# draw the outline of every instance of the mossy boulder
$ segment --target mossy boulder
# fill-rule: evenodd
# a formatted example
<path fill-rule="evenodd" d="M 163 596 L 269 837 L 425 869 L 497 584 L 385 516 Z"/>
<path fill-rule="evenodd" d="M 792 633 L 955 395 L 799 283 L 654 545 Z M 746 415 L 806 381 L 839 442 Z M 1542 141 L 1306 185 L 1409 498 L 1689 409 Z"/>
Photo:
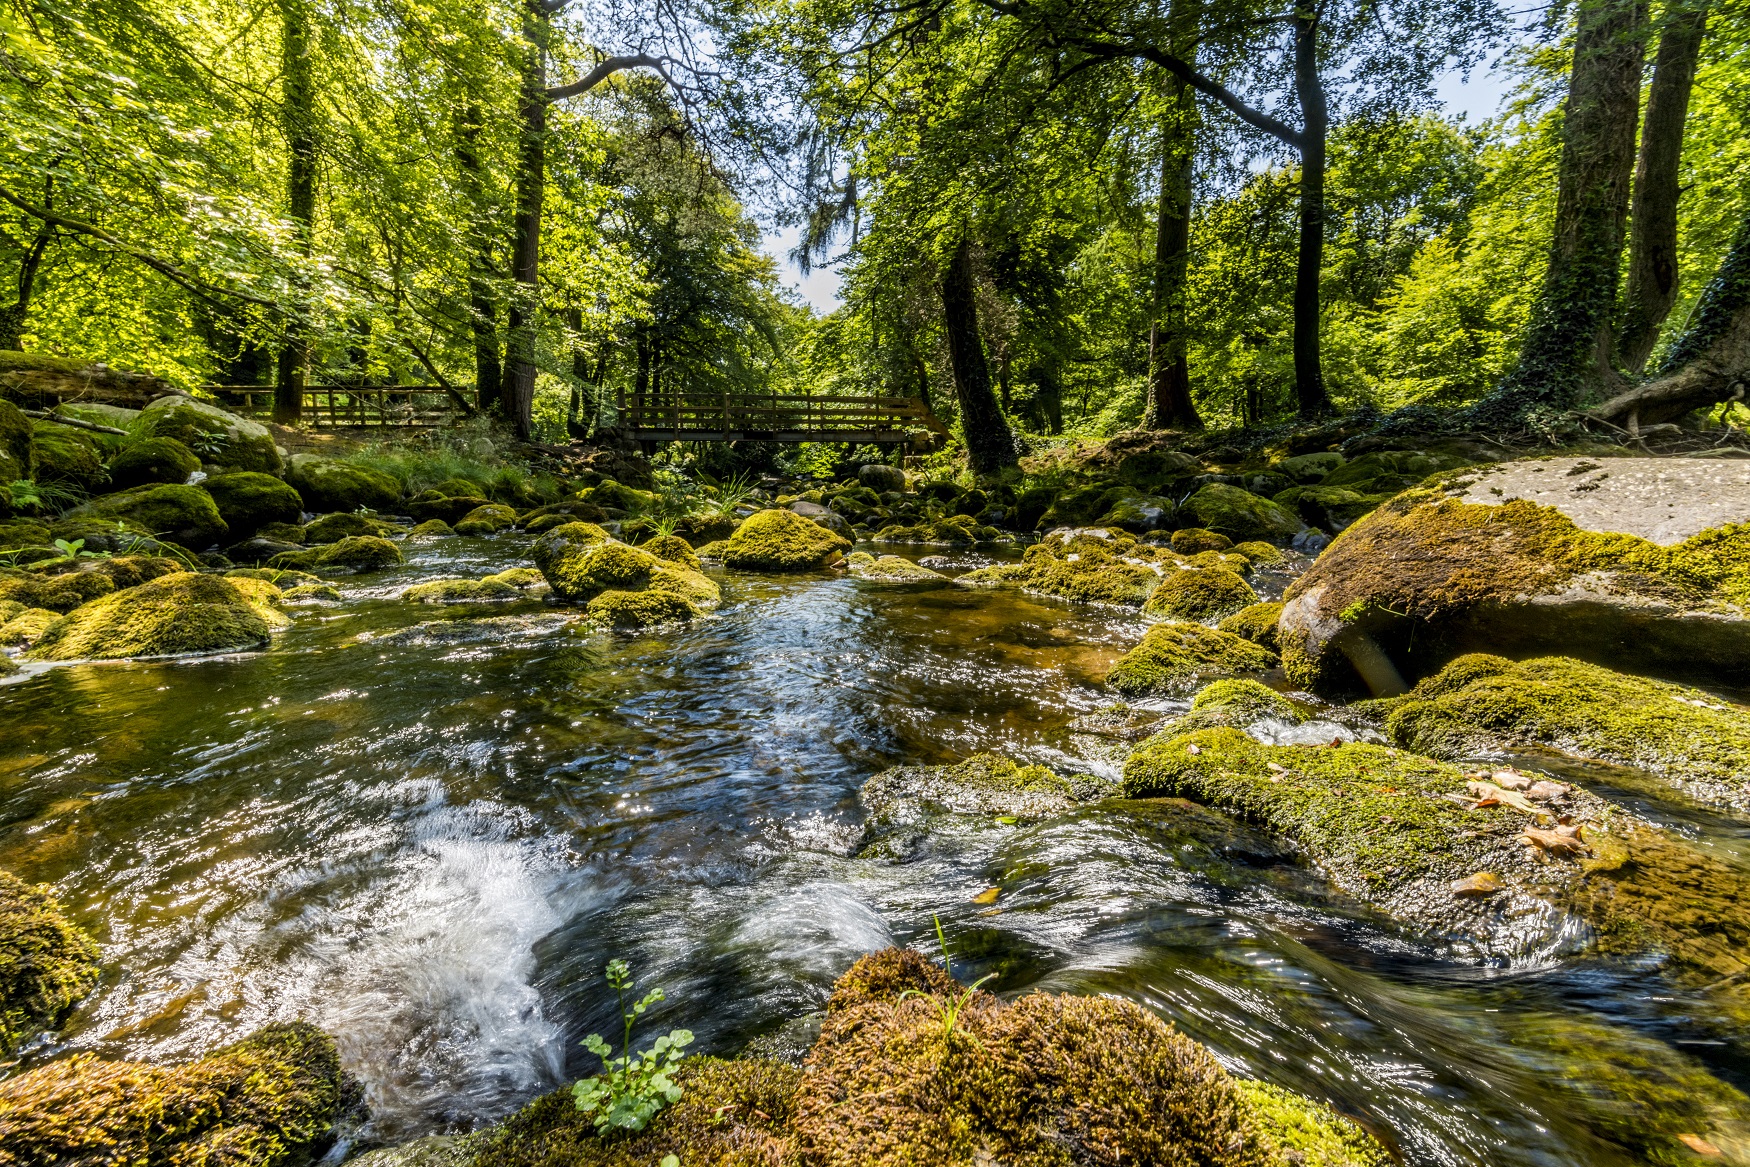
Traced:
<path fill-rule="evenodd" d="M 1260 541 L 1247 541 L 1231 547 L 1232 554 L 1242 556 L 1252 564 L 1258 566 L 1275 566 L 1283 563 L 1286 557 L 1280 549 L 1271 544 Z"/>
<path fill-rule="evenodd" d="M 1674 978 L 1690 986 L 1729 984 L 1750 971 L 1750 919 L 1738 905 L 1750 892 L 1750 875 L 1584 791 L 1564 786 L 1542 803 L 1511 793 L 1498 797 L 1452 765 L 1389 747 L 1363 744 L 1270 747 L 1231 727 L 1152 737 L 1124 765 L 1124 791 L 1131 796 L 1181 796 L 1224 811 L 1290 839 L 1339 888 L 1401 922 L 1405 927 L 1473 957 L 1513 958 L 1547 950 L 1561 938 L 1582 935 L 1599 956 L 1664 957 Z"/>
<path fill-rule="evenodd" d="M 1174 524 L 1177 513 L 1176 505 L 1169 499 L 1126 490 L 1107 495 L 1102 500 L 1106 509 L 1093 523 L 1097 526 L 1120 528 L 1136 534 L 1171 528 Z"/>
<path fill-rule="evenodd" d="M 347 572 L 359 573 L 380 570 L 401 564 L 404 560 L 398 547 L 386 539 L 370 534 L 343 537 L 335 542 L 301 551 L 281 553 L 269 561 L 268 567 L 322 573 Z"/>
<path fill-rule="evenodd" d="M 1279 652 L 1277 626 L 1283 607 L 1281 602 L 1254 603 L 1220 622 L 1216 626 L 1222 631 L 1234 634 L 1274 652 Z"/>
<path fill-rule="evenodd" d="M 842 558 L 852 545 L 849 540 L 791 511 L 779 509 L 759 511 L 745 520 L 728 541 L 724 556 L 724 563 L 733 569 L 763 572 L 797 572 L 822 570 Z"/>
<path fill-rule="evenodd" d="M 850 574 L 856 578 L 881 583 L 910 583 L 947 582 L 947 576 L 895 555 L 874 556 L 860 552 L 848 557 L 847 563 Z"/>
<path fill-rule="evenodd" d="M 1026 549 L 1020 563 L 1002 563 L 970 572 L 955 581 L 964 586 L 1016 585 L 1026 591 L 1077 601 L 1141 606 L 1162 580 L 1162 566 L 1156 549 L 1140 543 L 1126 532 L 1105 528 L 1055 530 L 1042 541 Z M 1176 570 L 1176 564 L 1167 563 L 1167 570 Z"/>
<path fill-rule="evenodd" d="M 1570 658 L 1548 657 L 1519 662 L 1481 654 L 1460 657 L 1390 705 L 1384 731 L 1399 746 L 1446 758 L 1473 757 L 1507 749 L 1548 748 L 1576 756 L 1632 766 L 1657 775 L 1698 800 L 1722 803 L 1740 811 L 1750 811 L 1750 709 L 1680 685 L 1627 675 Z"/>
<path fill-rule="evenodd" d="M 491 503 L 476 506 L 454 525 L 455 534 L 466 536 L 490 535 L 513 526 L 516 521 L 516 512 L 510 507 Z"/>
<path fill-rule="evenodd" d="M 617 627 L 635 627 L 693 619 L 716 606 L 721 596 L 715 583 L 698 572 L 614 540 L 594 524 L 573 523 L 555 529 L 538 538 L 530 555 L 557 597 L 587 604 L 590 616 L 602 623 Z"/>
<path fill-rule="evenodd" d="M 1301 484 L 1317 483 L 1345 464 L 1346 458 L 1338 451 L 1322 451 L 1283 458 L 1273 463 L 1270 468 L 1274 472 L 1281 474 Z"/>
<path fill-rule="evenodd" d="M 162 397 L 148 404 L 134 426 L 134 432 L 141 437 L 174 438 L 199 456 L 204 464 L 218 472 L 247 471 L 276 474 L 282 470 L 282 462 L 270 431 L 262 424 L 230 413 L 213 405 L 186 397 Z"/>
<path fill-rule="evenodd" d="M 305 510 L 315 513 L 355 512 L 362 508 L 375 511 L 386 510 L 394 506 L 400 498 L 400 484 L 392 477 L 365 467 L 305 454 L 291 456 L 284 476 L 303 499 Z"/>
<path fill-rule="evenodd" d="M 214 576 L 179 571 L 126 590 L 111 592 L 74 610 L 46 631 L 29 655 L 35 660 L 111 659 L 147 656 L 193 655 L 261 648 L 269 640 L 270 624 L 239 586 L 260 581 L 233 581 Z"/>
<path fill-rule="evenodd" d="M 937 519 L 930 519 L 911 524 L 891 524 L 881 527 L 872 538 L 879 542 L 913 545 L 952 547 L 969 547 L 981 542 L 995 539 L 1000 533 L 983 526 L 972 516 L 955 515 Z"/>
<path fill-rule="evenodd" d="M 418 522 L 442 521 L 447 525 L 459 523 L 471 512 L 484 505 L 485 500 L 477 495 L 455 496 L 446 495 L 435 489 L 419 492 L 406 501 L 404 510 Z"/>
<path fill-rule="evenodd" d="M 1362 493 L 1394 493 L 1411 487 L 1437 472 L 1448 471 L 1469 465 L 1471 460 L 1461 455 L 1434 451 L 1405 450 L 1401 451 L 1379 451 L 1359 456 L 1332 470 L 1321 480 L 1320 485 L 1332 487 L 1347 487 Z"/>
<path fill-rule="evenodd" d="M 36 481 L 56 484 L 83 493 L 96 491 L 108 483 L 101 450 L 96 442 L 82 430 L 48 421 L 36 421 L 33 426 L 32 447 L 34 462 L 34 477 Z"/>
<path fill-rule="evenodd" d="M 487 603 L 515 601 L 547 588 L 544 578 L 535 568 L 513 568 L 481 579 L 443 579 L 416 586 L 401 594 L 404 600 L 423 603 Z"/>
<path fill-rule="evenodd" d="M 676 525 L 674 533 L 683 538 L 692 546 L 697 548 L 719 540 L 727 540 L 739 526 L 740 520 L 732 514 L 716 512 L 705 514 L 696 514 L 683 517 Z"/>
<path fill-rule="evenodd" d="M 298 604 L 329 603 L 339 602 L 343 597 L 338 589 L 331 585 L 321 584 L 304 584 L 285 588 L 282 593 L 282 601 L 287 605 Z"/>
<path fill-rule="evenodd" d="M 83 430 L 96 444 L 106 459 L 114 456 L 132 440 L 132 428 L 140 416 L 140 410 L 102 403 L 73 401 L 60 403 L 53 412 L 58 416 L 125 431 L 119 434 L 100 431 Z"/>
<path fill-rule="evenodd" d="M 198 486 L 211 496 L 233 539 L 242 540 L 250 537 L 268 523 L 296 525 L 302 514 L 302 500 L 296 490 L 275 476 L 256 472 L 235 472 L 209 477 Z"/>
<path fill-rule="evenodd" d="M 323 515 L 303 527 L 303 541 L 309 545 L 334 543 L 351 536 L 372 536 L 383 537 L 398 530 L 395 526 L 368 515 L 346 512 Z"/>
<path fill-rule="evenodd" d="M 1340 532 L 1394 497 L 1389 493 L 1363 494 L 1343 486 L 1292 486 L 1272 496 L 1274 502 L 1285 509 L 1298 515 L 1306 524 L 1333 532 Z"/>
<path fill-rule="evenodd" d="M 255 568 L 236 568 L 225 571 L 223 576 L 228 579 L 253 579 L 269 583 L 283 590 L 306 585 L 320 585 L 323 581 L 318 577 L 303 571 L 257 567 Z"/>
<path fill-rule="evenodd" d="M 453 528 L 446 522 L 440 519 L 430 519 L 415 525 L 408 533 L 408 539 L 424 539 L 450 537 L 456 534 Z"/>
<path fill-rule="evenodd" d="M 1107 683 L 1128 697 L 1175 695 L 1194 690 L 1209 681 L 1268 671 L 1277 664 L 1277 655 L 1262 647 L 1232 634 L 1196 623 L 1160 623 L 1149 630 L 1137 646 L 1124 655 L 1109 671 Z"/>
<path fill-rule="evenodd" d="M 170 484 L 142 486 L 98 497 L 68 512 L 70 517 L 126 522 L 195 551 L 203 550 L 225 538 L 230 533 L 212 497 L 198 487 Z"/>
<path fill-rule="evenodd" d="M 1144 612 L 1177 620 L 1200 622 L 1219 620 L 1257 602 L 1259 597 L 1240 575 L 1223 567 L 1167 571 L 1144 605 Z"/>
<path fill-rule="evenodd" d="M 1181 555 L 1190 556 L 1210 551 L 1223 552 L 1231 549 L 1235 542 L 1226 535 L 1200 527 L 1188 527 L 1173 532 L 1170 538 L 1169 545 L 1173 551 Z"/>
<path fill-rule="evenodd" d="M 8 872 L 0 871 L 0 1058 L 10 1059 L 22 1043 L 39 1031 L 58 1027 L 77 1001 L 95 985 L 99 975 L 97 946 L 90 937 L 67 918 L 48 887 L 28 885 Z M 5 1133 L 7 1120 L 3 1101 L 0 1104 L 0 1153 L 17 1151 Z"/>
<path fill-rule="evenodd" d="M 84 516 L 75 511 L 55 521 L 50 528 L 50 538 L 71 543 L 79 541 L 83 551 L 101 553 L 139 555 L 173 555 L 178 553 L 166 542 L 156 538 L 143 524 L 134 521 Z"/>
<path fill-rule="evenodd" d="M 1225 535 L 1234 541 L 1286 539 L 1296 534 L 1304 525 L 1299 519 L 1272 501 L 1238 487 L 1219 483 L 1209 483 L 1202 487 L 1182 504 L 1181 513 L 1202 528 Z"/>
<path fill-rule="evenodd" d="M 0 602 L 9 601 L 20 603 L 30 608 L 38 608 L 65 613 L 115 590 L 113 581 L 106 575 L 95 573 L 69 573 L 59 575 L 0 569 Z"/>
<path fill-rule="evenodd" d="M 1306 719 L 1294 703 L 1255 679 L 1241 678 L 1217 681 L 1200 690 L 1193 699 L 1188 712 L 1166 723 L 1160 732 L 1164 735 L 1173 736 L 1201 729 L 1228 727 L 1245 730 L 1265 720 L 1295 725 L 1303 723 Z"/>
<path fill-rule="evenodd" d="M 641 549 L 663 560 L 695 572 L 701 571 L 701 564 L 697 554 L 686 540 L 675 535 L 659 535 L 639 545 Z"/>
<path fill-rule="evenodd" d="M 62 612 L 44 608 L 23 608 L 5 617 L 0 626 L 0 647 L 15 648 L 27 648 L 33 646 L 52 625 L 60 620 Z M 11 601 L 8 606 L 15 606 Z"/>
<path fill-rule="evenodd" d="M 34 573 L 60 579 L 78 586 L 72 576 L 99 576 L 107 579 L 114 589 L 130 588 L 153 579 L 188 569 L 182 561 L 166 557 L 143 555 L 126 555 L 93 559 L 71 558 L 34 565 L 30 570 Z"/>
<path fill-rule="evenodd" d="M 1285 667 L 1296 685 L 1316 691 L 1395 695 L 1465 652 L 1494 652 L 1517 657 L 1557 652 L 1620 669 L 1706 683 L 1741 678 L 1750 662 L 1750 520 L 1699 526 L 1750 514 L 1750 467 L 1664 459 L 1613 459 L 1607 464 L 1565 457 L 1462 471 L 1401 494 L 1340 535 L 1287 593 L 1281 628 Z"/>
<path fill-rule="evenodd" d="M 11 550 L 32 547 L 50 546 L 53 538 L 46 522 L 29 519 L 16 518 L 0 522 L 0 550 Z"/>
<path fill-rule="evenodd" d="M 201 466 L 200 459 L 183 443 L 173 438 L 151 437 L 131 441 L 112 457 L 107 468 L 111 485 L 118 490 L 157 484 L 184 484 Z"/>
<path fill-rule="evenodd" d="M 33 432 L 32 421 L 12 402 L 0 399 L 0 482 L 9 485 L 13 481 L 31 478 L 33 466 L 32 444 Z"/>
<path fill-rule="evenodd" d="M 952 813 L 1035 818 L 1052 816 L 1070 809 L 1077 799 L 1071 783 L 1042 765 L 1023 765 L 995 754 L 981 753 L 952 766 L 908 766 L 887 770 L 864 782 L 858 797 L 870 820 L 886 825 L 914 822 L 930 814 Z"/>
<path fill-rule="evenodd" d="M 271 1026 L 197 1061 L 169 1067 L 72 1055 L 0 1082 L 0 1146 L 18 1164 L 247 1165 L 251 1167 L 294 1167 L 314 1161 L 333 1140 L 335 1123 L 359 1102 L 343 1073 L 333 1040 L 310 1024 L 292 1023 Z"/>

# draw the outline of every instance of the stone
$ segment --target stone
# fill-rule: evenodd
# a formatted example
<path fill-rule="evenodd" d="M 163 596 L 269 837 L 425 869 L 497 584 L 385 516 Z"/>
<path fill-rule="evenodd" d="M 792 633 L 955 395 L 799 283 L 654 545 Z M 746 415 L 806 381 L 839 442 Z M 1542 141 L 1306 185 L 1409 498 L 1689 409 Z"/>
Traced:
<path fill-rule="evenodd" d="M 282 468 L 282 462 L 270 431 L 262 424 L 230 413 L 213 405 L 187 397 L 161 397 L 147 405 L 134 426 L 138 436 L 174 438 L 199 456 L 204 464 L 216 472 L 245 471 L 278 474 Z"/>
<path fill-rule="evenodd" d="M 613 539 L 593 524 L 573 523 L 551 530 L 536 540 L 530 555 L 557 598 L 585 603 L 588 614 L 599 623 L 626 628 L 693 620 L 716 607 L 721 598 L 716 584 L 696 571 Z"/>
<path fill-rule="evenodd" d="M 99 981 L 98 948 L 94 941 L 68 918 L 48 886 L 27 884 L 8 872 L 0 871 L 0 1057 L 11 1059 L 25 1041 L 41 1031 L 58 1028 L 74 1005 Z M 16 1150 L 5 1134 L 6 1115 L 0 1103 L 0 1155 Z"/>
<path fill-rule="evenodd" d="M 1059 529 L 1026 550 L 1020 563 L 1003 563 L 976 570 L 955 579 L 957 584 L 970 587 L 1012 585 L 1034 593 L 1080 601 L 1140 607 L 1160 583 L 1163 571 L 1155 549 L 1140 543 L 1127 532 L 1105 528 Z"/>
<path fill-rule="evenodd" d="M 1391 499 L 1391 494 L 1362 494 L 1342 486 L 1293 486 L 1274 495 L 1273 500 L 1285 509 L 1298 514 L 1303 522 L 1337 534 Z"/>
<path fill-rule="evenodd" d="M 111 592 L 77 608 L 45 632 L 29 655 L 34 660 L 108 659 L 149 656 L 195 655 L 255 649 L 267 644 L 271 625 L 238 585 L 261 583 L 252 580 L 232 581 L 216 576 L 184 572 L 166 575 L 133 588 Z"/>
<path fill-rule="evenodd" d="M 108 469 L 111 484 L 115 489 L 124 490 L 139 486 L 157 484 L 184 484 L 201 466 L 200 459 L 183 443 L 173 438 L 149 437 L 132 440 L 111 458 Z"/>
<path fill-rule="evenodd" d="M 1170 538 L 1169 544 L 1176 553 L 1188 556 L 1208 551 L 1225 551 L 1233 547 L 1234 541 L 1227 536 L 1204 528 L 1191 527 L 1174 531 Z"/>
<path fill-rule="evenodd" d="M 387 510 L 395 505 L 401 494 L 400 484 L 388 475 L 363 467 L 306 454 L 295 454 L 289 459 L 285 478 L 301 495 L 306 510 L 313 513 L 355 512 L 362 508 L 375 511 Z"/>
<path fill-rule="evenodd" d="M 38 421 L 33 424 L 32 451 L 34 463 L 33 476 L 39 483 L 53 483 L 83 494 L 92 492 L 107 484 L 108 480 L 98 444 L 82 430 L 48 421 Z"/>
<path fill-rule="evenodd" d="M 1182 515 L 1204 528 L 1227 536 L 1235 542 L 1254 540 L 1288 540 L 1304 526 L 1300 519 L 1272 501 L 1237 487 L 1218 483 L 1210 483 L 1203 486 L 1181 506 Z"/>
<path fill-rule="evenodd" d="M 1219 622 L 1216 626 L 1222 631 L 1232 633 L 1274 652 L 1280 651 L 1277 633 L 1277 625 L 1284 605 L 1280 602 L 1266 602 L 1253 604 Z"/>
<path fill-rule="evenodd" d="M 1067 811 L 1077 802 L 1070 782 L 1041 765 L 1022 765 L 998 755 L 983 752 L 953 766 L 908 766 L 886 770 L 863 783 L 858 798 L 870 820 L 884 828 L 920 821 L 931 814 L 950 813 L 1031 818 L 1049 817 Z"/>
<path fill-rule="evenodd" d="M 372 516 L 351 512 L 336 512 L 312 521 L 303 527 L 303 541 L 308 545 L 334 543 L 351 536 L 371 536 L 384 537 L 396 531 L 394 526 Z"/>
<path fill-rule="evenodd" d="M 17 648 L 31 648 L 50 627 L 60 619 L 63 613 L 52 609 L 32 607 L 17 612 L 0 623 L 0 647 Z M 10 605 L 16 605 L 16 601 L 6 601 Z"/>
<path fill-rule="evenodd" d="M 1240 575 L 1224 567 L 1167 571 L 1144 605 L 1144 613 L 1182 621 L 1215 622 L 1258 602 L 1258 596 Z"/>
<path fill-rule="evenodd" d="M 511 507 L 495 504 L 484 504 L 472 508 L 454 527 L 455 533 L 464 536 L 478 536 L 494 534 L 515 525 L 516 513 Z"/>
<path fill-rule="evenodd" d="M 1750 494 L 1736 461 L 1688 460 L 1665 479 L 1667 459 L 1547 460 L 1455 471 L 1398 496 L 1344 532 L 1288 590 L 1280 626 L 1285 667 L 1296 686 L 1330 694 L 1368 690 L 1379 696 L 1397 695 L 1463 653 L 1489 652 L 1516 657 L 1559 653 L 1618 669 L 1705 684 L 1741 678 L 1750 662 L 1750 522 L 1700 528 L 1715 518 L 1750 515 Z M 1653 505 L 1654 492 L 1679 485 L 1689 492 Z M 1561 508 L 1518 496 L 1536 490 Z M 1646 535 L 1683 536 L 1679 542 L 1658 544 Z"/>
<path fill-rule="evenodd" d="M 32 449 L 33 427 L 31 420 L 12 402 L 0 399 L 0 484 L 10 485 L 13 481 L 31 479 L 33 464 Z M 10 514 L 10 501 L 8 497 L 2 500 Z"/>
<path fill-rule="evenodd" d="M 761 510 L 746 519 L 726 543 L 724 563 L 732 569 L 763 572 L 797 572 L 822 570 L 838 561 L 853 546 L 848 539 L 791 511 L 778 509 Z"/>
<path fill-rule="evenodd" d="M 240 540 L 247 539 L 268 523 L 296 524 L 301 517 L 303 504 L 298 492 L 276 476 L 255 472 L 235 472 L 208 477 L 198 486 L 212 497 L 231 537 Z"/>
<path fill-rule="evenodd" d="M 1126 491 L 1115 498 L 1108 496 L 1104 500 L 1107 510 L 1094 522 L 1096 526 L 1115 527 L 1137 534 L 1172 528 L 1177 516 L 1177 509 L 1174 503 L 1169 499 Z"/>
<path fill-rule="evenodd" d="M 301 551 L 281 553 L 269 561 L 269 567 L 330 573 L 339 572 L 362 573 L 396 566 L 404 562 L 402 554 L 395 544 L 375 535 L 346 536 L 336 542 Z"/>
<path fill-rule="evenodd" d="M 1227 632 L 1192 623 L 1163 623 L 1150 628 L 1140 643 L 1117 662 L 1109 672 L 1106 683 L 1127 696 L 1170 696 L 1190 692 L 1210 681 L 1266 672 L 1277 664 L 1277 656 L 1265 648 Z"/>
<path fill-rule="evenodd" d="M 849 573 L 856 578 L 878 583 L 947 583 L 947 577 L 940 573 L 895 555 L 886 555 L 879 558 L 860 552 L 852 555 L 847 561 Z"/>
<path fill-rule="evenodd" d="M 906 489 L 906 472 L 901 468 L 875 463 L 870 463 L 858 468 L 857 479 L 860 484 L 878 494 L 891 491 L 902 492 Z"/>
<path fill-rule="evenodd" d="M 142 486 L 98 497 L 68 512 L 69 517 L 127 522 L 197 552 L 204 550 L 227 536 L 229 531 L 212 497 L 198 487 L 170 484 Z"/>
<path fill-rule="evenodd" d="M 1309 485 L 1319 482 L 1346 463 L 1346 459 L 1341 453 L 1333 451 L 1311 453 L 1285 458 L 1272 464 L 1271 470 L 1286 476 L 1298 484 Z"/>

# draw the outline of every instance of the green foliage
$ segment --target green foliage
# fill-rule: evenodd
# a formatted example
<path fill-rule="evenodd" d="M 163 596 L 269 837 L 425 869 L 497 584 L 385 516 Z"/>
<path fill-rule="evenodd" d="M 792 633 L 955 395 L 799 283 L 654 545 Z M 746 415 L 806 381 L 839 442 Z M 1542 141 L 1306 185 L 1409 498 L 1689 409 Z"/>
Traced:
<path fill-rule="evenodd" d="M 664 1107 L 680 1101 L 683 1091 L 673 1076 L 685 1048 L 694 1040 L 691 1031 L 677 1028 L 656 1039 L 652 1048 L 633 1056 L 632 1035 L 635 1021 L 652 1005 L 666 999 L 659 987 L 628 1006 L 627 995 L 634 985 L 628 964 L 615 958 L 606 965 L 605 978 L 616 993 L 623 1021 L 623 1053 L 615 1059 L 612 1047 L 600 1035 L 592 1034 L 582 1043 L 603 1061 L 603 1074 L 574 1083 L 573 1092 L 577 1109 L 592 1114 L 598 1131 L 641 1131 Z"/>

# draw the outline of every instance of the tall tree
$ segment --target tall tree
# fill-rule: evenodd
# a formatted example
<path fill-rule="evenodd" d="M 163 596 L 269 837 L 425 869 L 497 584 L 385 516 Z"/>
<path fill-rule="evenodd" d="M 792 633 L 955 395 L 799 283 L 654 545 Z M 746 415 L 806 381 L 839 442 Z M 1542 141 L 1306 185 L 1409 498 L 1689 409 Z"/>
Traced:
<path fill-rule="evenodd" d="M 1196 430 L 1204 427 L 1191 393 L 1187 351 L 1187 289 L 1197 116 L 1195 91 L 1181 79 L 1172 76 L 1168 86 L 1169 110 L 1162 124 L 1161 168 L 1151 300 L 1149 347 L 1149 382 L 1142 423 L 1145 429 L 1174 428 Z"/>
<path fill-rule="evenodd" d="M 992 475 L 1016 464 L 1017 454 L 1013 434 L 992 389 L 988 365 L 979 328 L 976 285 L 969 233 L 963 227 L 946 263 L 941 285 L 944 326 L 950 354 L 963 435 L 967 448 L 969 465 L 976 475 Z"/>
<path fill-rule="evenodd" d="M 298 250 L 307 257 L 312 249 L 316 198 L 318 151 L 316 91 L 312 54 L 310 12 L 307 0 L 280 0 L 281 32 L 281 116 L 287 151 L 286 176 L 286 212 L 296 231 Z M 272 418 L 283 425 L 300 420 L 310 364 L 310 344 L 307 324 L 295 314 L 286 321 L 282 346 L 279 354 Z"/>

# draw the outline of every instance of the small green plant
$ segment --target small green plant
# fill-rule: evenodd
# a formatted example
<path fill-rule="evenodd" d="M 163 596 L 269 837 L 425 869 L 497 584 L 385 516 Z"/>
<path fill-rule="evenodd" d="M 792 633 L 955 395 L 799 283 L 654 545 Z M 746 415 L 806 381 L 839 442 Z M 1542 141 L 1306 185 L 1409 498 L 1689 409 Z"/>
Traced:
<path fill-rule="evenodd" d="M 728 514 L 748 499 L 753 487 L 753 480 L 750 476 L 738 473 L 722 483 L 718 489 L 714 503 L 719 513 Z"/>
<path fill-rule="evenodd" d="M 943 1021 L 943 1041 L 945 1045 L 952 1042 L 959 1016 L 984 984 L 995 978 L 996 974 L 992 973 L 981 978 L 954 996 L 943 1000 L 940 1007 Z M 938 916 L 932 912 L 932 916 L 947 975 L 953 977 L 950 952 L 946 942 L 945 933 Z M 923 996 L 930 995 L 918 990 L 906 990 L 899 995 L 901 1001 L 912 995 Z"/>
<path fill-rule="evenodd" d="M 71 541 L 57 538 L 53 542 L 54 547 L 60 552 L 63 558 L 74 559 L 93 559 L 112 558 L 111 552 L 83 551 L 84 539 L 78 539 Z"/>
<path fill-rule="evenodd" d="M 672 515 L 664 515 L 651 521 L 649 531 L 649 538 L 656 538 L 665 537 L 673 535 L 679 524 L 680 519 Z"/>
<path fill-rule="evenodd" d="M 634 986 L 628 964 L 615 958 L 606 965 L 605 977 L 617 994 L 624 1026 L 622 1055 L 613 1058 L 613 1047 L 599 1035 L 592 1034 L 582 1043 L 604 1062 L 603 1074 L 577 1082 L 573 1088 L 576 1108 L 593 1115 L 596 1128 L 604 1133 L 616 1130 L 641 1131 L 656 1114 L 682 1097 L 682 1089 L 670 1077 L 694 1036 L 689 1030 L 676 1029 L 657 1039 L 652 1049 L 632 1055 L 632 1031 L 635 1020 L 652 1005 L 665 999 L 662 989 L 654 989 L 628 1007 L 627 995 Z"/>
<path fill-rule="evenodd" d="M 15 480 L 10 484 L 9 491 L 12 506 L 19 509 L 33 508 L 41 506 L 43 501 L 35 483 L 29 480 Z"/>

